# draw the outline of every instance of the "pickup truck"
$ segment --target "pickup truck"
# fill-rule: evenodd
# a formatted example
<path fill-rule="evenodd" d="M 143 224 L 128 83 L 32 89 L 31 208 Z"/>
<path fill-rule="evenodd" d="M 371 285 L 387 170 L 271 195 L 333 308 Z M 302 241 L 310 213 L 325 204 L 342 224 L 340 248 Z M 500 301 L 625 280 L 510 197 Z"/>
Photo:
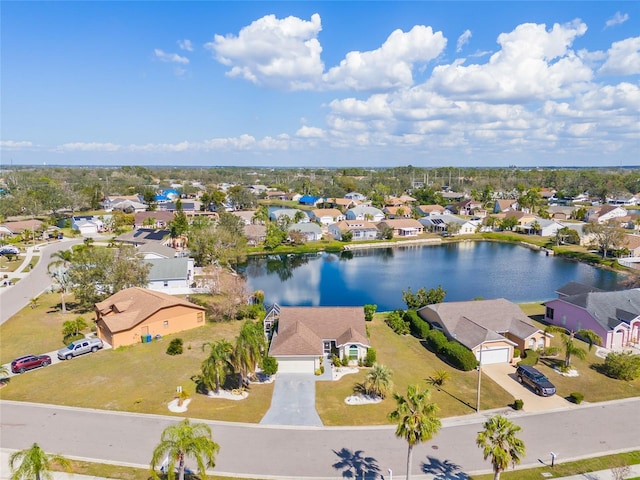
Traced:
<path fill-rule="evenodd" d="M 73 342 L 63 349 L 58 350 L 57 355 L 60 360 L 69 360 L 74 357 L 83 354 L 96 351 L 103 348 L 104 345 L 101 339 L 93 337 L 94 338 L 84 338 Z"/>

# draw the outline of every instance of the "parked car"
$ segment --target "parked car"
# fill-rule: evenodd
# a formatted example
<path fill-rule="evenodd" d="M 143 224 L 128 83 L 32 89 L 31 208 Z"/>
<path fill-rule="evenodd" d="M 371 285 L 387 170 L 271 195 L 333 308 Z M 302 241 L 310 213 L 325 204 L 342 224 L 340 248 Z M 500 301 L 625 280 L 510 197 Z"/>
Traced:
<path fill-rule="evenodd" d="M 11 362 L 11 369 L 12 373 L 23 373 L 28 370 L 35 369 L 33 368 L 48 366 L 51 362 L 51 358 L 47 355 L 28 355 L 17 358 Z"/>
<path fill-rule="evenodd" d="M 69 360 L 74 357 L 83 354 L 96 351 L 103 348 L 104 345 L 101 339 L 93 337 L 91 338 L 84 338 L 73 342 L 62 349 L 58 350 L 57 355 L 60 360 Z"/>
<path fill-rule="evenodd" d="M 556 394 L 556 388 L 548 379 L 548 378 L 539 371 L 533 367 L 528 365 L 519 365 L 517 369 L 516 374 L 520 383 L 528 385 L 540 396 L 550 396 Z"/>
<path fill-rule="evenodd" d="M 17 247 L 10 245 L 4 245 L 0 247 L 0 255 L 10 254 L 15 255 L 19 255 L 20 251 Z"/>

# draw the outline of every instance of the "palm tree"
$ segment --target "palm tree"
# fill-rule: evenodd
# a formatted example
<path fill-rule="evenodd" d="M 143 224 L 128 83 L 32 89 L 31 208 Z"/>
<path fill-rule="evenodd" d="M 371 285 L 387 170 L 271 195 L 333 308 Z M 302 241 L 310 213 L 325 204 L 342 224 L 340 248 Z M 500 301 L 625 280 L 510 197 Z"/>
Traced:
<path fill-rule="evenodd" d="M 240 386 L 244 385 L 248 376 L 254 372 L 261 359 L 266 348 L 266 339 L 261 325 L 250 320 L 246 320 L 239 333 L 232 358 L 232 363 L 236 371 L 240 377 Z"/>
<path fill-rule="evenodd" d="M 219 450 L 219 445 L 213 441 L 211 427 L 202 423 L 191 424 L 188 418 L 179 423 L 168 427 L 163 430 L 160 443 L 154 449 L 150 466 L 153 479 L 160 479 L 155 466 L 162 464 L 163 459 L 167 459 L 166 471 L 168 480 L 174 480 L 176 472 L 176 460 L 178 469 L 178 480 L 184 480 L 185 470 L 185 457 L 192 457 L 196 460 L 198 467 L 198 473 L 202 479 L 206 479 L 206 467 L 215 467 L 215 456 Z"/>
<path fill-rule="evenodd" d="M 565 354 L 565 368 L 568 369 L 571 367 L 571 359 L 573 355 L 583 360 L 588 353 L 582 348 L 574 344 L 574 340 L 576 335 L 585 339 L 589 346 L 588 348 L 590 352 L 594 344 L 602 344 L 602 339 L 598 334 L 591 330 L 585 329 L 581 329 L 573 331 L 559 326 L 550 325 L 545 329 L 545 333 L 556 332 L 562 333 L 561 338 L 563 343 Z"/>
<path fill-rule="evenodd" d="M 522 429 L 511 422 L 505 417 L 501 415 L 496 415 L 487 420 L 483 425 L 484 430 L 478 433 L 476 444 L 483 449 L 484 459 L 491 458 L 491 462 L 494 470 L 494 480 L 499 480 L 501 472 L 505 470 L 510 464 L 514 465 L 519 464 L 525 453 L 525 446 L 521 439 L 518 438 L 514 435 Z"/>
<path fill-rule="evenodd" d="M 65 338 L 73 336 L 76 336 L 80 334 L 82 330 L 88 326 L 86 320 L 81 316 L 80 316 L 74 320 L 65 321 L 63 324 L 63 328 L 62 333 Z"/>
<path fill-rule="evenodd" d="M 441 420 L 436 416 L 438 409 L 437 404 L 428 402 L 430 392 L 428 389 L 423 391 L 414 385 L 409 385 L 406 398 L 398 393 L 394 393 L 394 398 L 396 401 L 396 410 L 389 413 L 388 418 L 393 421 L 397 421 L 396 437 L 404 438 L 408 443 L 407 466 L 407 480 L 411 479 L 411 470 L 412 450 L 415 445 L 432 439 L 438 432 L 441 426 Z"/>
<path fill-rule="evenodd" d="M 224 339 L 214 342 L 203 344 L 203 350 L 207 344 L 210 348 L 210 356 L 202 362 L 202 381 L 208 390 L 214 388 L 216 393 L 220 391 L 220 386 L 224 383 L 228 372 L 232 370 L 232 365 L 231 360 L 233 352 L 233 345 Z"/>
<path fill-rule="evenodd" d="M 377 363 L 376 362 L 366 376 L 363 384 L 366 394 L 384 399 L 387 393 L 391 391 L 393 384 L 392 379 L 391 381 L 392 370 L 385 366 Z"/>
<path fill-rule="evenodd" d="M 53 463 L 57 463 L 67 471 L 71 473 L 71 464 L 69 460 L 61 456 L 54 454 L 48 454 L 35 442 L 31 448 L 15 452 L 9 456 L 9 465 L 12 472 L 10 480 L 31 480 L 52 479 L 53 477 L 50 471 Z"/>

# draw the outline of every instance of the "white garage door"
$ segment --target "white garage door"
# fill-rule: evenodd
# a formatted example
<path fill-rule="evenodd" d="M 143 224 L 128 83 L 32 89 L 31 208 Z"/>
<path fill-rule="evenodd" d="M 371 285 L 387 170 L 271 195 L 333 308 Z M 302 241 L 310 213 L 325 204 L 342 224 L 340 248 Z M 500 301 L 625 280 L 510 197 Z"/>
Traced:
<path fill-rule="evenodd" d="M 303 373 L 314 374 L 314 360 L 298 359 L 284 359 L 278 358 L 278 373 Z"/>
<path fill-rule="evenodd" d="M 505 363 L 509 362 L 509 347 L 504 348 L 500 348 L 491 348 L 482 350 L 482 364 L 484 365 L 500 363 Z M 476 358 L 480 360 L 479 356 L 479 352 L 476 353 Z"/>

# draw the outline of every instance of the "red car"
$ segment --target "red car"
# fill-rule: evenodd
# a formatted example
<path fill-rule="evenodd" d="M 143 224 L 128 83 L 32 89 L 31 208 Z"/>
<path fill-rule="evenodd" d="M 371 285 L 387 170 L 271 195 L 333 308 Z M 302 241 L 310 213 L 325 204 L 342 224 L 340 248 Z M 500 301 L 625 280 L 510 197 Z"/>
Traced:
<path fill-rule="evenodd" d="M 24 373 L 25 371 L 39 367 L 43 367 L 51 364 L 51 360 L 50 356 L 46 355 L 28 355 L 17 358 L 11 362 L 11 370 L 14 374 L 17 373 Z"/>

